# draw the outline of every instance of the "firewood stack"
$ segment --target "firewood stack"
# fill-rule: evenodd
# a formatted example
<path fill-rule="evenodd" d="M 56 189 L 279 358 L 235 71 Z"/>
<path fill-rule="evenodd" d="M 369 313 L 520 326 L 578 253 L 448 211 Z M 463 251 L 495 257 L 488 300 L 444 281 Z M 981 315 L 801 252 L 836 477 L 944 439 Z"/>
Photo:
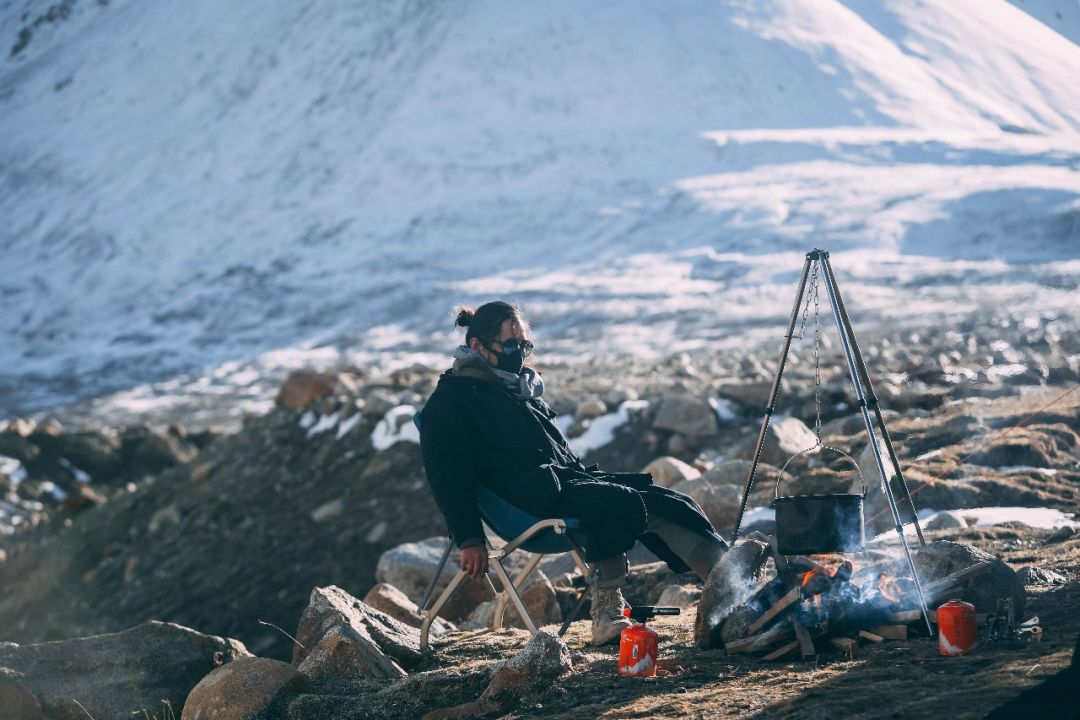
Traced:
<path fill-rule="evenodd" d="M 853 581 L 853 563 L 839 556 L 781 556 L 773 540 L 772 555 L 778 575 L 729 616 L 724 629 L 724 649 L 729 654 L 761 654 L 761 661 L 775 661 L 797 653 L 804 658 L 814 657 L 821 649 L 833 648 L 851 656 L 860 643 L 878 643 L 907 639 L 910 634 L 927 635 L 913 580 L 880 572 L 874 583 L 873 572 L 863 572 Z M 922 585 L 929 609 L 961 594 L 966 586 L 989 568 L 991 562 L 982 562 Z M 936 624 L 936 613 L 931 609 L 929 621 Z M 986 615 L 976 618 L 983 623 Z"/>

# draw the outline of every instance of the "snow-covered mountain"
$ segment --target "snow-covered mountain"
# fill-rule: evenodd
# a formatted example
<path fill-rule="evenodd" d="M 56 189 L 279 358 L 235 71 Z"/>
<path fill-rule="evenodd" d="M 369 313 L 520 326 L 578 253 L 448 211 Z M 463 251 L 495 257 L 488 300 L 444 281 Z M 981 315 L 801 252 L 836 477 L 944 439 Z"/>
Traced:
<path fill-rule="evenodd" d="M 563 355 L 717 349 L 781 334 L 805 250 L 828 248 L 857 322 L 893 321 L 928 312 L 965 314 L 990 305 L 1032 309 L 1033 317 L 1074 312 L 1080 277 L 1080 20 L 1076 2 L 1045 0 L 794 0 L 658 2 L 362 2 L 215 0 L 6 0 L 0 11 L 0 418 L 125 388 L 117 401 L 137 410 L 165 394 L 250 386 L 246 410 L 266 401 L 261 379 L 301 362 L 388 362 L 441 354 L 455 342 L 448 310 L 456 303 L 504 297 L 524 303 L 544 349 Z"/>

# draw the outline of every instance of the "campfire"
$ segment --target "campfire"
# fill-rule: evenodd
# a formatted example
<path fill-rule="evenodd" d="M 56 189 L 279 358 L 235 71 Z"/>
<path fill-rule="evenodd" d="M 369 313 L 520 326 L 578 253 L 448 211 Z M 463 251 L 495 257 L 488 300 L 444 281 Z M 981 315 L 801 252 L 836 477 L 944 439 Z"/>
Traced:
<path fill-rule="evenodd" d="M 772 545 L 772 558 L 776 565 L 776 576 L 736 609 L 726 621 L 723 633 L 726 653 L 764 653 L 762 660 L 778 660 L 798 651 L 804 658 L 816 655 L 821 647 L 834 647 L 851 655 L 860 639 L 874 643 L 907 639 L 911 633 L 928 634 L 927 622 L 936 624 L 936 614 L 932 611 L 924 619 L 913 580 L 869 561 L 861 569 L 852 558 L 839 554 L 785 557 L 777 553 L 775 540 Z M 928 605 L 932 607 L 960 594 L 964 585 L 987 568 L 984 562 L 922 586 Z"/>

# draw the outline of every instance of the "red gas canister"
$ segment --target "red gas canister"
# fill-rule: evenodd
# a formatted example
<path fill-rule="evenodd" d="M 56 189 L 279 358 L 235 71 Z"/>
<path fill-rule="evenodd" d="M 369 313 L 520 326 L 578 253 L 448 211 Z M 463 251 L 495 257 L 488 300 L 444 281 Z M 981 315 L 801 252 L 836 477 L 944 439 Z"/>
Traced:
<path fill-rule="evenodd" d="M 656 675 L 656 661 L 658 652 L 657 633 L 642 623 L 621 630 L 620 647 L 618 666 L 618 673 L 625 676 L 644 677 L 652 677 Z M 626 617 L 631 617 L 631 608 L 626 608 L 623 613 Z"/>
<path fill-rule="evenodd" d="M 975 644 L 977 633 L 976 627 L 975 608 L 972 604 L 958 600 L 952 600 L 940 606 L 937 612 L 937 620 L 939 631 L 939 647 L 941 655 L 962 655 L 971 651 Z"/>

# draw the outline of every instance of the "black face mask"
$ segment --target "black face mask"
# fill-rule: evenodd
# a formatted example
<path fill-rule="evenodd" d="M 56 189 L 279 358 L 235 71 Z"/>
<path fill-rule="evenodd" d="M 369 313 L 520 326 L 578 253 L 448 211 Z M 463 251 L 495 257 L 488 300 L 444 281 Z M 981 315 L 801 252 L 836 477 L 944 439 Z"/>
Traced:
<path fill-rule="evenodd" d="M 496 367 L 501 370 L 508 372 L 517 374 L 521 372 L 524 364 L 524 356 L 520 348 L 509 355 L 500 352 L 496 352 L 497 362 Z"/>

